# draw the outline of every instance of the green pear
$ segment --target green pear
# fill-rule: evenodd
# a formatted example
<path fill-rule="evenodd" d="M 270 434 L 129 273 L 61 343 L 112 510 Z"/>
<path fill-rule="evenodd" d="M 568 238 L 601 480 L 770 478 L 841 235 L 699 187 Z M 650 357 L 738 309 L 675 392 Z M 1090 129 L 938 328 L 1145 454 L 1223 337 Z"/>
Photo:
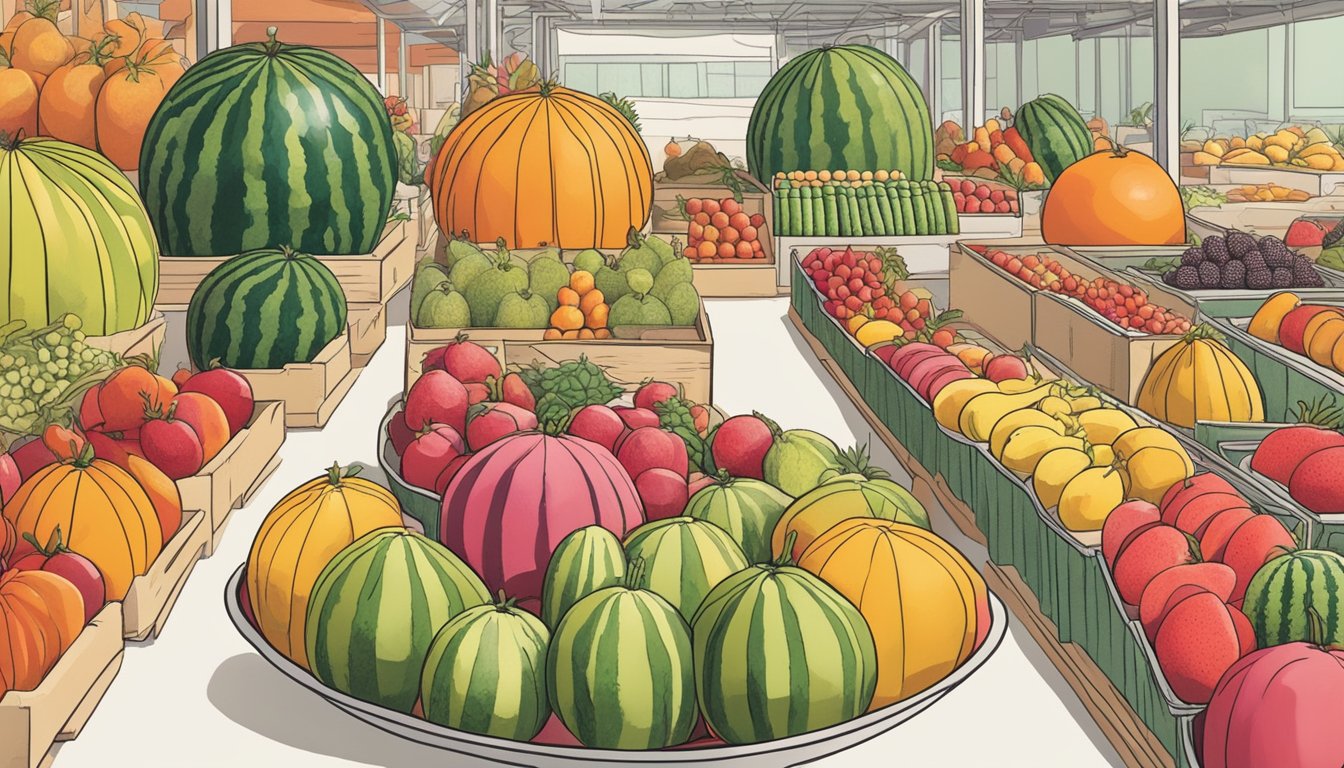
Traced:
<path fill-rule="evenodd" d="M 422 328 L 433 329 L 466 328 L 471 325 L 470 311 L 466 300 L 462 294 L 452 289 L 448 281 L 443 281 L 440 285 L 429 292 L 420 305 L 415 315 L 415 325 Z"/>
<path fill-rule="evenodd" d="M 501 250 L 495 260 L 494 265 L 476 274 L 466 286 L 463 293 L 470 308 L 472 325 L 476 327 L 489 327 L 494 325 L 501 300 L 507 295 L 525 290 L 528 284 L 527 270 L 513 263 L 508 252 Z"/>
<path fill-rule="evenodd" d="M 500 301 L 494 322 L 496 327 L 505 328 L 544 328 L 548 326 L 551 308 L 541 296 L 524 289 L 523 291 L 506 294 Z"/>

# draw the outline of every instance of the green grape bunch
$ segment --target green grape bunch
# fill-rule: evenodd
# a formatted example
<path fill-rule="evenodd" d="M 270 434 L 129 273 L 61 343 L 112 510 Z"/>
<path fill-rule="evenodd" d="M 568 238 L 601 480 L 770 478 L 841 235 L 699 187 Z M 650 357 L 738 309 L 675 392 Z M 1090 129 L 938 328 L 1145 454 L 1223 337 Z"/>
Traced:
<path fill-rule="evenodd" d="M 115 353 L 89 346 L 81 329 L 82 323 L 79 317 L 68 313 L 52 325 L 29 331 L 23 321 L 15 321 L 0 327 L 0 431 L 18 436 L 37 434 L 46 424 L 67 418 L 75 401 L 88 387 L 104 378 L 122 363 Z"/>

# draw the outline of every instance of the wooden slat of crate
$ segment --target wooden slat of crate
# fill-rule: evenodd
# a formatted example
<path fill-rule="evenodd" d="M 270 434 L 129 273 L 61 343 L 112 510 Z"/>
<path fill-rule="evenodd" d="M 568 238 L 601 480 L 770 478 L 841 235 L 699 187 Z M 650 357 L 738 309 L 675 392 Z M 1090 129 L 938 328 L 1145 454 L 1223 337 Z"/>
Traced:
<path fill-rule="evenodd" d="M 159 636 L 181 591 L 198 561 L 204 556 L 212 534 L 205 513 L 199 510 L 184 510 L 182 523 L 179 529 L 165 545 L 148 572 L 134 579 L 122 604 L 125 637 L 129 640 L 140 641 Z"/>
<path fill-rule="evenodd" d="M 386 340 L 387 322 L 387 305 L 378 303 L 350 305 L 348 313 L 352 364 L 354 368 L 364 368 Z"/>
<path fill-rule="evenodd" d="M 113 352 L 124 358 L 140 355 L 155 356 L 162 345 L 166 336 L 166 321 L 162 311 L 154 311 L 147 322 L 138 328 L 104 336 L 86 336 L 85 343 L 94 348 Z"/>
<path fill-rule="evenodd" d="M 292 364 L 276 370 L 242 370 L 238 372 L 249 380 L 256 401 L 283 401 L 286 426 L 292 428 L 323 427 L 351 387 L 360 372 L 352 368 L 348 329 L 331 341 L 311 363 Z"/>
<path fill-rule="evenodd" d="M 735 259 L 711 262 L 693 261 L 693 284 L 702 298 L 772 297 L 782 294 L 778 282 L 774 238 L 767 237 L 761 241 L 765 257 L 761 259 Z M 675 234 L 654 233 L 649 236 L 682 246 L 686 243 L 686 232 Z"/>
<path fill-rule="evenodd" d="M 250 422 L 197 474 L 177 481 L 184 509 L 200 509 L 206 511 L 208 540 L 205 556 L 213 554 L 222 537 L 224 528 L 233 510 L 244 505 L 277 466 L 279 450 L 285 438 L 285 408 L 283 402 L 256 402 Z"/>
<path fill-rule="evenodd" d="M 995 265 L 963 241 L 953 245 L 949 259 L 949 290 L 951 307 L 962 311 L 966 320 L 982 328 L 1007 349 L 1019 349 L 1034 338 L 1035 330 L 1033 299 L 1036 289 Z M 1048 246 L 1020 245 L 1005 242 L 983 244 L 990 249 L 1001 249 L 1011 254 L 1024 256 L 1045 252 Z"/>

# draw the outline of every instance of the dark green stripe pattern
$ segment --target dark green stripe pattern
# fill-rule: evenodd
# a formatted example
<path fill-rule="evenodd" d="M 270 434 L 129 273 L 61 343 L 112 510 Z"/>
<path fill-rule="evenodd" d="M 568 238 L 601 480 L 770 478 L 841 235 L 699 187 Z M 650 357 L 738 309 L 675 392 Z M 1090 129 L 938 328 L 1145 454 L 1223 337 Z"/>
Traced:
<path fill-rule="evenodd" d="M 865 619 L 852 604 L 817 577 L 794 566 L 755 565 L 722 582 L 708 595 L 693 623 L 695 675 L 701 712 L 709 725 L 727 744 L 744 744 L 774 740 L 831 726 L 857 717 L 867 711 L 876 687 L 877 662 L 874 641 Z"/>
<path fill-rule="evenodd" d="M 587 747 L 628 750 L 659 749 L 687 742 L 697 719 L 690 633 L 685 621 L 668 602 L 649 591 L 618 586 L 599 590 L 577 602 L 561 620 L 550 645 L 547 668 L 547 684 L 553 710 L 569 731 Z"/>
<path fill-rule="evenodd" d="M 1333 647 L 1344 647 L 1344 617 L 1341 613 L 1340 591 L 1344 586 L 1344 557 L 1331 551 L 1304 550 L 1280 555 L 1270 560 L 1258 570 L 1248 585 L 1243 604 L 1244 610 L 1254 629 L 1259 647 L 1266 647 L 1300 641 Z M 1319 617 L 1322 637 L 1313 637 L 1311 613 Z"/>
<path fill-rule="evenodd" d="M 1033 158 L 1041 167 L 1050 184 L 1069 166 L 1092 153 L 1094 147 L 1091 133 L 1081 115 L 1068 101 L 1054 94 L 1046 94 L 1022 105 L 1017 114 L 1015 125 L 1032 154 Z"/>
<path fill-rule="evenodd" d="M 775 173 L 799 170 L 899 170 L 910 180 L 929 180 L 934 168 L 932 126 L 928 106 L 919 87 L 897 61 L 881 51 L 865 45 L 844 45 L 814 49 L 787 62 L 771 79 L 755 104 L 747 130 L 748 167 L 753 175 L 769 184 Z"/>
<path fill-rule="evenodd" d="M 362 700 L 409 714 L 420 692 L 421 674 L 432 639 L 446 623 L 464 610 L 490 601 L 483 583 L 458 557 L 436 542 L 406 529 L 384 528 L 370 532 L 344 549 L 324 568 L 317 581 L 308 606 L 305 644 L 312 673 L 327 685 Z"/>
<path fill-rule="evenodd" d="M 542 730 L 551 712 L 546 688 L 545 673 L 549 632 L 540 619 L 514 605 L 507 604 L 474 606 L 450 620 L 432 641 L 421 679 L 421 698 L 425 719 L 443 726 L 479 734 L 522 741 L 531 740 Z"/>
<path fill-rule="evenodd" d="M 325 255 L 372 253 L 385 227 L 395 188 L 396 162 L 391 126 L 380 96 L 366 78 L 351 65 L 324 50 L 271 42 L 238 45 L 207 55 L 172 87 L 149 122 L 141 154 L 139 187 L 164 253 L 176 256 L 220 256 L 286 244 L 304 252 Z"/>
<path fill-rule="evenodd" d="M 549 562 L 543 584 L 542 605 L 542 617 L 547 627 L 555 628 L 568 610 L 581 599 L 601 589 L 622 584 L 626 575 L 627 563 L 620 539 L 614 533 L 599 525 L 591 525 L 576 530 L 565 537 L 554 551 Z"/>
<path fill-rule="evenodd" d="M 206 275 L 191 298 L 187 314 L 187 346 L 193 365 L 204 371 L 215 360 L 225 367 L 241 369 L 278 369 L 292 363 L 310 363 L 347 325 L 347 304 L 337 277 L 322 262 L 305 254 L 267 249 L 241 254 L 225 261 Z"/>
<path fill-rule="evenodd" d="M 637 585 L 655 593 L 669 602 L 690 623 L 708 593 L 722 581 L 749 566 L 744 552 L 727 532 L 712 523 L 689 517 L 673 517 L 646 523 L 629 534 L 625 542 L 626 554 L 630 562 L 644 561 L 642 584 Z"/>
<path fill-rule="evenodd" d="M 764 481 L 751 478 L 737 478 L 703 488 L 690 499 L 685 510 L 685 515 L 712 523 L 723 529 L 741 548 L 749 563 L 761 563 L 769 561 L 773 557 L 771 539 L 776 525 L 793 498 Z"/>

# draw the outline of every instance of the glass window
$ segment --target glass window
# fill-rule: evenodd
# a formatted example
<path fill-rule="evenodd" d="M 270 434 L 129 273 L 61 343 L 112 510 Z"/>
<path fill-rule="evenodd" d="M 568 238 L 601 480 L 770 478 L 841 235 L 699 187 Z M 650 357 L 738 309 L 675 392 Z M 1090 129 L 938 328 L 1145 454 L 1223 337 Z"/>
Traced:
<path fill-rule="evenodd" d="M 641 88 L 641 70 L 640 65 L 627 63 L 600 63 L 598 67 L 598 92 L 612 92 L 622 96 L 634 94 L 639 95 Z"/>
<path fill-rule="evenodd" d="M 695 98 L 701 94 L 699 69 L 695 63 L 674 63 L 667 65 L 668 75 L 668 96 L 675 98 Z"/>
<path fill-rule="evenodd" d="M 597 65 L 593 63 L 580 63 L 572 62 L 566 64 L 564 70 L 564 79 L 567 86 L 573 89 L 589 93 L 596 93 L 598 89 Z"/>
<path fill-rule="evenodd" d="M 763 91 L 771 76 L 771 65 L 767 62 L 746 61 L 735 63 L 735 70 L 737 83 L 736 92 L 736 97 L 757 97 Z"/>
<path fill-rule="evenodd" d="M 663 64 L 640 64 L 641 82 L 641 91 L 636 95 L 647 97 L 662 97 L 666 95 L 665 83 L 666 79 L 666 68 Z"/>

